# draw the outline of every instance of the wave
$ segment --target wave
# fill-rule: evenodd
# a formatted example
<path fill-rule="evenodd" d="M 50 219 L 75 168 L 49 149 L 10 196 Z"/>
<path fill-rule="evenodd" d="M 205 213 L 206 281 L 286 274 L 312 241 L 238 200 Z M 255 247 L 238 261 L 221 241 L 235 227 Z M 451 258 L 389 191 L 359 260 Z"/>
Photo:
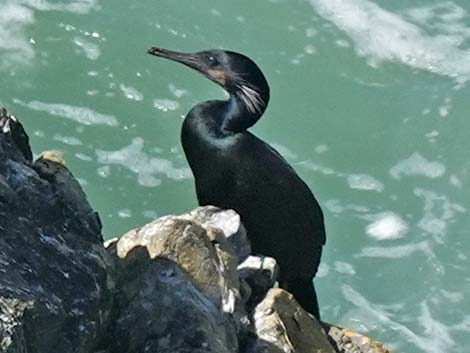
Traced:
<path fill-rule="evenodd" d="M 470 63 L 468 59 L 470 52 L 468 48 L 463 48 L 463 44 L 470 39 L 470 28 L 464 23 L 470 19 L 465 10 L 451 2 L 447 2 L 436 5 L 411 8 L 399 14 L 387 10 L 368 0 L 310 0 L 311 5 L 320 16 L 334 24 L 351 38 L 358 55 L 367 58 L 369 64 L 375 66 L 383 62 L 398 62 L 413 68 L 427 71 L 437 74 L 450 77 L 462 84 L 470 79 Z"/>

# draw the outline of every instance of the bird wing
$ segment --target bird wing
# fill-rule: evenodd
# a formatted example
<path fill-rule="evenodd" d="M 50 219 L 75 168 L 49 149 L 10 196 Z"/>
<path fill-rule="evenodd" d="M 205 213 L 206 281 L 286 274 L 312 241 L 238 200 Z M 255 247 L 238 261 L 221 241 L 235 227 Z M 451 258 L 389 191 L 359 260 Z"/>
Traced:
<path fill-rule="evenodd" d="M 284 273 L 298 273 L 312 275 L 316 272 L 320 260 L 322 247 L 325 242 L 325 233 L 321 208 L 309 188 L 280 154 L 267 144 L 250 133 L 243 133 L 242 137 L 235 143 L 211 154 L 205 161 L 207 165 L 195 178 L 198 198 L 200 205 L 210 205 L 233 209 L 239 213 L 246 228 L 254 253 L 275 257 L 278 261 Z"/>

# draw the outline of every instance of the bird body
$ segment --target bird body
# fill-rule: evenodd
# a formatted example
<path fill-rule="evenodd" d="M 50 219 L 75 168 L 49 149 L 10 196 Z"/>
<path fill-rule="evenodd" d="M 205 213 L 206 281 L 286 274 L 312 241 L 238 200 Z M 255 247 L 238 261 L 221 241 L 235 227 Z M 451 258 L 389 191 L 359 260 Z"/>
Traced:
<path fill-rule="evenodd" d="M 149 53 L 181 62 L 201 72 L 227 90 L 230 96 L 226 101 L 215 100 L 197 104 L 187 115 L 182 126 L 181 139 L 186 157 L 195 178 L 196 194 L 200 205 L 212 205 L 227 209 L 233 209 L 239 213 L 251 243 L 253 252 L 274 257 L 280 265 L 280 286 L 289 290 L 306 310 L 319 317 L 318 303 L 312 280 L 319 265 L 325 234 L 322 211 L 311 191 L 294 170 L 276 150 L 247 130 L 262 116 L 269 99 L 269 88 L 263 74 L 251 60 L 241 54 L 222 51 L 208 51 L 192 54 L 183 54 L 152 48 Z M 218 67 L 212 67 L 211 60 L 215 58 Z"/>

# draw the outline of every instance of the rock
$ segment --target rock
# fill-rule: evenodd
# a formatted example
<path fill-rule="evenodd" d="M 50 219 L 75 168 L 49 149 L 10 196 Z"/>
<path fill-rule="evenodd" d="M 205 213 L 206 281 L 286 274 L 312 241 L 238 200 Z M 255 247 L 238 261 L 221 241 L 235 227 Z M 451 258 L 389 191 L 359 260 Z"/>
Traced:
<path fill-rule="evenodd" d="M 113 262 L 102 245 L 101 228 L 97 215 L 89 205 L 83 192 L 73 176 L 64 165 L 46 155 L 32 165 L 32 156 L 27 135 L 16 118 L 7 114 L 4 109 L 0 109 L 0 306 L 0 351 L 8 353 L 33 352 L 48 353 L 89 352 L 97 346 L 109 323 L 113 284 L 109 273 Z"/>
<path fill-rule="evenodd" d="M 22 328 L 19 324 L 22 321 L 26 311 L 34 306 L 34 302 L 23 301 L 16 299 L 12 299 L 0 297 L 0 320 L 1 324 L 0 329 L 0 348 L 2 352 L 23 352 L 26 346 L 24 330 Z"/>
<path fill-rule="evenodd" d="M 246 303 L 247 311 L 251 312 L 263 299 L 270 288 L 275 286 L 279 273 L 279 266 L 274 258 L 261 256 L 249 256 L 244 262 L 238 265 L 238 271 L 241 280 L 246 283 L 249 289 L 247 294 L 244 295 Z"/>
<path fill-rule="evenodd" d="M 178 218 L 187 219 L 199 224 L 206 229 L 208 235 L 216 249 L 220 262 L 222 271 L 227 275 L 223 277 L 231 279 L 223 292 L 223 301 L 224 311 L 232 313 L 236 320 L 239 331 L 247 330 L 248 321 L 246 314 L 244 297 L 240 300 L 241 293 L 246 286 L 244 282 L 240 283 L 239 275 L 236 271 L 237 265 L 248 257 L 251 252 L 251 247 L 244 227 L 238 214 L 232 210 L 225 210 L 212 206 L 201 206 L 190 212 L 178 216 Z M 234 257 L 234 251 L 237 258 Z"/>
<path fill-rule="evenodd" d="M 348 329 L 341 328 L 333 325 L 324 324 L 324 327 L 326 327 L 331 341 L 335 344 L 335 348 L 337 352 L 342 353 L 390 353 L 390 351 L 384 348 L 383 345 L 365 336 L 352 331 Z"/>
<path fill-rule="evenodd" d="M 33 163 L 33 167 L 42 179 L 47 180 L 52 185 L 54 201 L 59 212 L 61 212 L 61 217 L 65 220 L 64 227 L 71 231 L 79 232 L 82 237 L 86 237 L 95 242 L 101 245 L 102 241 L 101 231 L 102 225 L 98 213 L 93 210 L 86 200 L 86 196 L 78 182 L 66 167 L 63 158 L 58 153 L 51 151 L 47 151 L 42 153 L 38 159 Z"/>
<path fill-rule="evenodd" d="M 25 162 L 31 163 L 33 158 L 32 152 L 29 145 L 29 138 L 24 129 L 22 125 L 15 116 L 8 113 L 4 107 L 0 107 L 0 131 L 3 135 L 3 142 L 6 148 L 11 155 L 16 155 L 21 154 Z"/>
<path fill-rule="evenodd" d="M 116 251 L 119 259 L 124 259 L 130 251 L 136 247 L 142 246 L 146 248 L 149 254 L 150 258 L 163 257 L 171 260 L 178 264 L 188 275 L 194 283 L 205 295 L 209 297 L 216 307 L 230 313 L 234 311 L 236 298 L 239 298 L 239 279 L 236 270 L 238 259 L 221 232 L 214 228 L 205 229 L 198 223 L 188 219 L 187 215 L 182 216 L 165 216 L 138 229 L 131 230 L 120 238 L 116 244 Z"/>
<path fill-rule="evenodd" d="M 244 261 L 251 253 L 251 248 L 246 231 L 242 223 L 239 215 L 233 210 L 223 210 L 213 206 L 202 206 L 204 207 L 199 207 L 187 214 L 181 215 L 182 218 L 190 219 L 201 224 L 205 228 L 217 228 L 221 230 L 232 245 L 240 261 Z"/>
<path fill-rule="evenodd" d="M 199 290 L 177 264 L 170 260 L 160 257 L 151 259 L 145 247 L 136 247 L 128 253 L 125 259 L 125 277 L 121 283 L 123 294 L 118 300 L 123 309 L 117 319 L 113 335 L 112 352 L 127 353 L 144 352 L 179 353 L 193 352 L 198 353 L 238 353 L 236 335 L 234 326 L 229 324 L 224 314 L 216 307 L 212 301 Z"/>
<path fill-rule="evenodd" d="M 137 335 L 140 329 L 129 331 L 126 337 L 132 341 L 135 332 L 137 341 L 129 346 L 119 346 L 119 352 L 135 352 L 138 347 L 158 347 L 158 351 L 179 352 L 193 351 L 238 352 L 237 332 L 241 332 L 248 321 L 240 294 L 240 284 L 236 268 L 239 260 L 233 248 L 221 230 L 206 224 L 207 229 L 193 220 L 190 214 L 179 216 L 167 216 L 150 223 L 139 229 L 131 230 L 115 242 L 108 243 L 108 251 L 116 257 L 118 285 L 120 292 L 117 297 L 118 309 L 117 327 L 114 334 L 117 340 L 130 327 L 146 326 L 149 335 Z M 165 267 L 175 276 L 174 282 L 158 282 Z M 170 330 L 163 327 L 172 327 L 178 322 L 179 331 L 175 338 Z M 159 321 L 155 330 L 149 320 L 159 313 Z M 194 347 L 194 330 L 198 332 L 198 342 L 205 345 Z M 214 322 L 219 329 L 214 331 Z M 226 348 L 222 351 L 221 341 Z M 148 308 L 148 314 L 141 308 Z M 155 282 L 151 283 L 151 277 Z"/>
<path fill-rule="evenodd" d="M 291 294 L 282 289 L 276 288 L 269 290 L 266 297 L 256 308 L 253 316 L 258 340 L 251 352 L 259 353 L 263 352 L 306 353 L 334 353 L 335 351 L 320 323 L 313 317 L 300 307 Z"/>

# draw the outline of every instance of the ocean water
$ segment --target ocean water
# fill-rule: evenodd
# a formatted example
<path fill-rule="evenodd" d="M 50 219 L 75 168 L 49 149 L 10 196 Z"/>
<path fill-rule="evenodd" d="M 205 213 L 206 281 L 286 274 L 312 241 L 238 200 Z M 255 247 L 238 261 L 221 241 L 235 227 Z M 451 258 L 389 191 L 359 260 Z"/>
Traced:
<path fill-rule="evenodd" d="M 192 177 L 178 139 L 183 116 L 196 102 L 225 96 L 218 87 L 182 66 L 144 54 L 150 45 L 185 51 L 222 47 L 248 54 L 261 66 L 271 84 L 272 98 L 264 118 L 251 130 L 277 148 L 309 184 L 324 209 L 327 229 L 327 243 L 316 283 L 324 320 L 349 327 L 384 342 L 392 351 L 412 353 L 470 353 L 470 219 L 469 214 L 470 182 L 470 2 L 466 0 L 337 0 L 181 1 L 27 0 L 0 0 L 0 103 L 16 114 L 28 129 L 35 154 L 46 149 L 61 150 L 75 176 L 80 180 L 93 206 L 101 213 L 106 238 L 117 236 L 158 216 L 186 211 L 196 206 Z"/>

